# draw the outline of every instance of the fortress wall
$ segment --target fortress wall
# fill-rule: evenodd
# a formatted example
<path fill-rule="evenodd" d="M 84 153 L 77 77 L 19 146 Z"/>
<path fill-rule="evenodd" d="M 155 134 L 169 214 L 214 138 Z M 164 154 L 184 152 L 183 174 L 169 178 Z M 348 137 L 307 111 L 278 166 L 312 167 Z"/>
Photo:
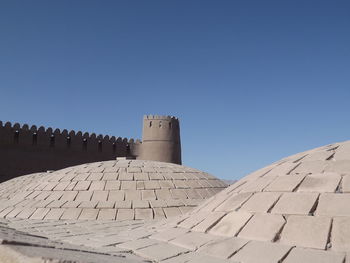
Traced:
<path fill-rule="evenodd" d="M 60 169 L 74 165 L 98 161 L 112 160 L 118 157 L 136 157 L 140 151 L 141 145 L 140 141 L 112 137 L 86 133 L 56 129 L 32 126 L 30 127 L 26 124 L 22 126 L 17 123 L 13 125 L 9 122 L 3 124 L 0 120 L 0 182 L 21 175 L 37 172 Z"/>

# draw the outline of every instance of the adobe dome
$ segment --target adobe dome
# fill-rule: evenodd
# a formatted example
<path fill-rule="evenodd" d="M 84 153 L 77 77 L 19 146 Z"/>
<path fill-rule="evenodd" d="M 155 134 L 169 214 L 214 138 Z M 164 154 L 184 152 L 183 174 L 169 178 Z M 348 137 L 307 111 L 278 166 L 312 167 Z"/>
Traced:
<path fill-rule="evenodd" d="M 172 233 L 170 244 L 183 247 L 200 247 L 198 252 L 223 259 L 229 258 L 233 261 L 246 263 L 261 262 L 306 263 L 313 262 L 345 262 L 345 253 L 350 251 L 350 141 L 337 143 L 297 154 L 283 159 L 244 177 L 218 194 L 204 202 L 182 219 L 177 221 L 177 229 L 160 231 L 154 236 L 163 238 Z M 196 236 L 196 241 L 186 242 Z"/>
<path fill-rule="evenodd" d="M 151 161 L 131 160 L 114 160 L 80 165 L 52 172 L 35 174 L 19 177 L 0 184 L 0 217 L 12 218 L 47 219 L 101 219 L 112 220 L 141 219 L 160 219 L 182 214 L 190 210 L 205 199 L 210 197 L 225 188 L 226 184 L 210 175 L 195 169 L 175 164 Z"/>

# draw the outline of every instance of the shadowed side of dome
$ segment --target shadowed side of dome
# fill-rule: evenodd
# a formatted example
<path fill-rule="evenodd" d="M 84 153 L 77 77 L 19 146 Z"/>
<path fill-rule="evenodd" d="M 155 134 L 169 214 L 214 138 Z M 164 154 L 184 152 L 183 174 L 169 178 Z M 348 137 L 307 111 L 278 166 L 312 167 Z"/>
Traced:
<path fill-rule="evenodd" d="M 112 220 L 149 219 L 161 219 L 183 214 L 191 210 L 205 199 L 209 198 L 225 188 L 226 184 L 213 176 L 195 169 L 175 164 L 151 161 L 131 160 L 114 160 L 87 164 L 71 167 L 50 173 L 46 173 L 36 176 L 25 176 L 11 180 L 5 183 L 7 187 L 0 185 L 0 189 L 7 189 L 1 197 L 1 207 L 0 216 L 8 218 L 53 219 Z"/>

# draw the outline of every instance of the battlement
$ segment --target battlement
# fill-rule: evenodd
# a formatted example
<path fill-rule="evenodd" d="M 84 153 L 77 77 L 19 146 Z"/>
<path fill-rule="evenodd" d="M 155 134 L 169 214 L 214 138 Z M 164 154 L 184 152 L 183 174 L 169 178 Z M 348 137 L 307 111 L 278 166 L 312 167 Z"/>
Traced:
<path fill-rule="evenodd" d="M 175 121 L 179 121 L 179 119 L 173 116 L 165 115 L 144 115 L 144 120 L 162 120 Z"/>
<path fill-rule="evenodd" d="M 125 138 L 85 132 L 79 131 L 54 129 L 50 127 L 46 128 L 42 126 L 38 128 L 34 125 L 23 124 L 7 122 L 4 124 L 0 120 L 0 181 L 20 175 L 36 172 L 40 172 L 48 170 L 55 170 L 74 165 L 91 162 L 110 160 L 120 157 L 136 158 L 141 144 L 140 140 L 129 139 Z"/>
<path fill-rule="evenodd" d="M 179 130 L 179 122 L 178 118 L 172 116 L 152 115 L 145 115 L 143 121 L 143 134 L 144 136 L 146 132 L 147 134 L 147 129 L 156 129 L 161 128 L 162 130 L 166 129 L 166 128 L 175 130 Z"/>
<path fill-rule="evenodd" d="M 82 144 L 87 143 L 93 144 L 114 145 L 118 143 L 129 144 L 140 144 L 141 142 L 139 139 L 135 140 L 126 138 L 104 135 L 101 134 L 97 135 L 94 133 L 89 134 L 88 132 L 77 131 L 77 132 L 73 130 L 69 131 L 65 129 L 61 131 L 59 128 L 54 129 L 50 127 L 46 128 L 42 126 L 38 128 L 34 124 L 29 128 L 29 124 L 24 124 L 21 126 L 18 122 L 12 125 L 11 122 L 7 122 L 3 125 L 3 121 L 0 121 L 0 125 L 1 133 L 0 141 L 5 141 L 6 139 L 8 143 L 11 143 L 11 133 L 13 136 L 13 142 L 17 143 L 22 142 L 28 144 L 35 144 L 39 141 L 42 141 L 40 137 L 42 137 L 45 141 L 47 138 L 47 144 L 55 144 L 56 138 L 65 139 L 68 146 L 71 141 L 81 141 Z M 26 137 L 21 138 L 21 135 L 26 135 Z M 31 138 L 27 137 L 31 134 Z"/>
<path fill-rule="evenodd" d="M 64 129 L 39 127 L 33 125 L 14 123 L 8 122 L 4 123 L 0 120 L 0 182 L 17 176 L 37 172 L 43 172 L 49 170 L 56 170 L 75 165 L 99 161 L 114 160 L 119 157 L 123 157 L 135 159 L 151 160 L 176 163 L 181 164 L 181 156 L 180 133 L 179 122 L 178 118 L 172 116 L 152 115 L 145 115 L 143 122 L 143 140 L 129 138 L 131 139 L 99 134 Z"/>

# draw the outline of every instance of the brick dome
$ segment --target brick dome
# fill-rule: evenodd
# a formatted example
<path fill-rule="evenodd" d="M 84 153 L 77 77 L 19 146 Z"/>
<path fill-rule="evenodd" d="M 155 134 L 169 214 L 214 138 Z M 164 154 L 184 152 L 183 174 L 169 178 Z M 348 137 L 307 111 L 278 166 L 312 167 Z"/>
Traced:
<path fill-rule="evenodd" d="M 63 206 L 53 209 L 48 205 L 43 208 L 32 208 L 31 202 L 46 202 L 50 197 L 40 201 L 31 193 L 37 191 L 39 197 L 43 191 L 51 191 L 64 182 L 68 182 L 67 187 L 82 175 L 87 176 L 83 181 L 91 181 L 89 188 L 81 191 L 89 191 L 93 183 L 92 177 L 96 173 L 102 173 L 102 181 L 110 166 L 117 167 L 116 163 L 99 163 L 71 168 L 59 172 L 43 175 L 44 181 L 37 182 L 38 175 L 25 176 L 28 184 L 22 193 L 16 185 L 26 185 L 20 177 L 16 183 L 10 182 L 0 185 L 1 201 L 0 216 L 5 216 L 11 227 L 29 234 L 45 236 L 52 239 L 93 247 L 102 246 L 101 251 L 108 251 L 112 248 L 118 251 L 127 251 L 140 258 L 139 262 L 146 260 L 154 262 L 186 262 L 193 263 L 197 262 L 282 263 L 349 263 L 350 237 L 350 141 L 325 146 L 288 157 L 250 174 L 205 201 L 190 211 L 166 220 L 142 222 L 133 220 L 122 221 L 90 221 L 74 220 L 62 221 L 67 210 L 62 213 Z M 222 183 L 208 175 L 183 166 L 154 163 L 148 172 L 146 162 L 142 165 L 133 165 L 133 161 L 124 161 L 118 164 L 119 170 L 110 173 L 117 173 L 121 191 L 127 191 L 121 188 L 123 182 L 121 174 L 132 173 L 132 181 L 136 180 L 136 174 L 147 173 L 149 180 L 142 181 L 152 181 L 153 173 L 162 175 L 163 179 L 157 181 L 172 181 L 174 188 L 167 188 L 172 196 L 173 190 L 182 189 L 188 197 L 188 191 L 206 188 L 184 187 L 176 188 L 176 180 L 186 182 L 194 180 L 194 174 L 199 182 Z M 78 219 L 84 219 L 90 210 L 93 219 L 98 218 L 108 209 L 96 208 L 83 208 L 79 213 Z M 130 206 L 136 219 L 137 209 L 151 209 L 156 216 L 156 209 L 149 199 L 149 208 L 138 208 Z M 42 218 L 49 219 L 56 213 L 60 214 L 60 219 L 43 224 Z M 11 185 L 18 192 L 12 196 L 5 188 Z M 174 178 L 169 180 L 168 174 L 175 173 L 187 179 Z M 63 201 L 64 192 L 53 204 Z M 171 206 L 181 211 L 185 206 Z M 157 190 L 162 189 L 158 187 L 153 189 L 157 197 Z M 78 211 L 78 206 L 69 211 Z M 120 209 L 116 209 L 116 219 Z M 165 214 L 168 207 L 162 208 Z M 19 219 L 23 217 L 30 217 L 30 219 Z M 101 228 L 106 231 L 101 235 Z M 189 179 L 186 174 L 191 174 Z M 15 219 L 10 217 L 16 215 Z"/>
<path fill-rule="evenodd" d="M 175 246 L 186 250 L 186 254 L 176 257 L 178 261 L 195 262 L 199 258 L 209 260 L 208 262 L 233 262 L 250 263 L 261 262 L 308 263 L 312 262 L 335 263 L 350 262 L 347 253 L 350 249 L 350 141 L 337 143 L 297 154 L 283 159 L 248 175 L 204 202 L 195 209 L 171 224 L 166 228 L 158 231 L 149 238 L 167 240 L 168 246 Z M 153 259 L 155 252 L 149 248 L 138 251 L 148 258 Z"/>
<path fill-rule="evenodd" d="M 208 174 L 195 169 L 175 164 L 151 161 L 131 160 L 115 160 L 79 165 L 52 172 L 34 174 L 20 177 L 0 184 L 0 217 L 12 218 L 49 219 L 91 219 L 114 220 L 141 219 L 160 219 L 183 214 L 226 187 L 224 182 Z"/>

